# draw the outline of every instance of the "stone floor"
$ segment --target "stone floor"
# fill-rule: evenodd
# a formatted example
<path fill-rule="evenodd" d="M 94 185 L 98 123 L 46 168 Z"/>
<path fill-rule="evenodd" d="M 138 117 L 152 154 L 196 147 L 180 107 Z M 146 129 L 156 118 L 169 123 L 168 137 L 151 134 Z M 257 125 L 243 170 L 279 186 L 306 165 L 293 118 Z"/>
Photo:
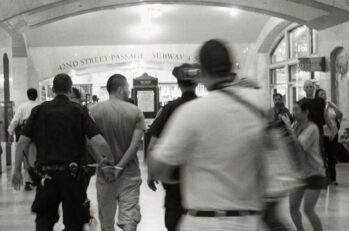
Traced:
<path fill-rule="evenodd" d="M 10 181 L 11 170 L 9 169 L 0 176 L 0 231 L 23 231 L 34 230 L 34 217 L 30 212 L 30 206 L 35 192 L 15 191 L 11 188 Z M 317 209 L 321 217 L 324 226 L 324 230 L 329 231 L 344 231 L 349 230 L 349 165 L 338 165 L 338 175 L 339 187 L 330 187 L 327 191 L 323 191 L 321 198 L 318 204 Z M 146 167 L 142 163 L 143 183 L 141 189 L 141 197 L 142 219 L 138 229 L 140 231 L 164 231 L 163 218 L 163 191 L 160 189 L 155 193 L 148 189 L 145 182 L 146 176 Z M 96 213 L 96 193 L 93 178 L 89 190 L 89 196 L 92 201 L 93 212 Z M 282 204 L 280 212 L 284 217 L 286 222 L 289 222 L 290 226 L 293 227 L 290 221 L 287 205 L 287 200 L 285 199 Z M 64 229 L 60 221 L 55 227 L 55 231 Z M 305 218 L 306 230 L 311 230 Z"/>

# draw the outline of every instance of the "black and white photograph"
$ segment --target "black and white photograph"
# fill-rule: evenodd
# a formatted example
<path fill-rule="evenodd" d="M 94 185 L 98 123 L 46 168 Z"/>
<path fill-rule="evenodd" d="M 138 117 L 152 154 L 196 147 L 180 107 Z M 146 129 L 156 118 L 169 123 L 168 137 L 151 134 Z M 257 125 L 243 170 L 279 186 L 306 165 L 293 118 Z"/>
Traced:
<path fill-rule="evenodd" d="M 349 231 L 349 0 L 0 0 L 0 231 Z"/>

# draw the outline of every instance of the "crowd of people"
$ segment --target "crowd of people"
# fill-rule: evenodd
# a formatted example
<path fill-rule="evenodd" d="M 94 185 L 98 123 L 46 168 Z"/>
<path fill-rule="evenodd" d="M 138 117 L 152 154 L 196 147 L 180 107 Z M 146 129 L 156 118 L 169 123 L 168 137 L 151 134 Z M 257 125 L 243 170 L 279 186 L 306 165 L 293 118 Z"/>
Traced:
<path fill-rule="evenodd" d="M 147 132 L 151 137 L 148 147 L 148 186 L 155 192 L 160 181 L 165 189 L 165 225 L 168 231 L 223 230 L 259 230 L 262 224 L 270 230 L 290 230 L 276 211 L 281 198 L 289 197 L 290 216 L 298 231 L 304 231 L 300 209 L 301 202 L 304 201 L 304 212 L 315 231 L 323 231 L 322 224 L 315 208 L 321 192 L 329 185 L 338 185 L 336 177 L 336 153 L 349 150 L 349 130 L 339 137 L 340 126 L 343 115 L 336 105 L 327 100 L 326 92 L 322 89 L 317 90 L 310 80 L 304 83 L 306 97 L 295 103 L 291 112 L 284 104 L 282 95 L 277 93 L 273 95 L 274 107 L 268 111 L 259 107 L 261 99 L 258 88 L 252 81 L 241 79 L 234 73 L 234 60 L 226 44 L 219 40 L 209 40 L 201 48 L 199 54 L 199 64 L 184 64 L 175 68 L 172 73 L 177 80 L 182 96 L 164 106 Z M 96 183 L 99 219 L 102 231 L 114 231 L 117 210 L 117 224 L 123 231 L 135 231 L 141 219 L 139 200 L 142 180 L 137 154 L 146 128 L 143 113 L 129 98 L 130 92 L 127 79 L 119 74 L 112 75 L 106 83 L 109 100 L 94 103 L 91 107 L 82 106 L 81 92 L 73 86 L 71 78 L 66 74 L 58 74 L 53 81 L 53 90 L 56 96 L 53 100 L 40 104 L 36 104 L 37 93 L 35 89 L 28 89 L 29 102 L 19 106 L 8 132 L 13 135 L 16 126 L 20 129 L 16 148 L 14 172 L 12 182 L 15 189 L 19 190 L 24 182 L 21 171 L 23 161 L 27 174 L 24 180 L 26 190 L 36 185 L 36 195 L 31 209 L 36 215 L 36 231 L 52 231 L 59 217 L 58 206 L 62 204 L 64 226 L 67 231 L 82 231 L 91 220 L 90 207 L 87 191 L 91 177 L 96 173 L 97 177 Z M 278 176 L 282 164 L 292 166 L 285 172 L 293 183 L 286 182 Z M 199 83 L 203 84 L 209 92 L 207 96 L 198 98 L 194 92 Z M 35 155 L 35 165 L 28 160 Z"/>

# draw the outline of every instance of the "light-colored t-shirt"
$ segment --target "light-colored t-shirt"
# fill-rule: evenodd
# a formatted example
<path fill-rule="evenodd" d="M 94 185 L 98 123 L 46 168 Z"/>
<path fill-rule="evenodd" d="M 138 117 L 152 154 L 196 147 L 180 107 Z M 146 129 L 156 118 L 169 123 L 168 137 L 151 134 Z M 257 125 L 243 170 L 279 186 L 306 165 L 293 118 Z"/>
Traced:
<path fill-rule="evenodd" d="M 143 113 L 134 105 L 124 101 L 115 99 L 114 99 L 101 102 L 93 106 L 90 110 L 93 117 L 103 136 L 106 140 L 110 147 L 115 160 L 115 165 L 119 162 L 131 144 L 133 133 L 136 129 L 145 130 L 145 125 Z M 140 176 L 139 161 L 136 155 L 134 157 L 124 169 L 121 175 L 134 176 Z"/>
<path fill-rule="evenodd" d="M 325 176 L 324 162 L 323 161 L 320 151 L 319 136 L 319 132 L 318 128 L 315 124 L 311 122 L 307 127 L 300 131 L 297 131 L 297 125 L 295 125 L 296 132 L 298 139 L 300 142 L 304 150 L 305 158 L 306 161 L 304 170 L 305 172 L 305 176 L 308 177 L 317 175 L 318 176 Z"/>
<path fill-rule="evenodd" d="M 25 122 L 24 121 L 28 119 L 31 113 L 32 109 L 38 105 L 39 104 L 35 101 L 33 101 L 29 100 L 29 101 L 24 103 L 20 105 L 19 106 L 8 128 L 8 131 L 10 135 L 13 135 L 14 133 L 15 128 L 19 125 L 21 125 Z"/>
<path fill-rule="evenodd" d="M 263 141 L 263 123 L 259 116 L 227 94 L 217 90 L 208 94 L 207 96 L 185 104 L 173 115 L 164 130 L 163 135 L 154 147 L 153 158 L 169 165 L 181 165 L 182 192 L 184 201 L 184 208 L 200 210 L 225 210 L 246 209 L 257 210 L 261 209 L 264 179 L 262 170 L 264 166 L 263 152 L 265 143 Z M 239 87 L 231 87 L 227 88 L 256 105 L 260 99 L 256 95 L 258 91 Z"/>
<path fill-rule="evenodd" d="M 328 106 L 328 103 L 325 109 L 325 113 L 329 114 L 328 115 L 329 121 L 330 122 L 332 126 L 335 130 L 336 131 L 334 131 L 337 135 L 338 131 L 336 120 L 337 116 L 335 110 L 332 108 Z M 327 124 L 325 124 L 323 128 L 324 128 L 324 136 L 330 136 L 332 132 L 331 131 L 331 130 Z"/>

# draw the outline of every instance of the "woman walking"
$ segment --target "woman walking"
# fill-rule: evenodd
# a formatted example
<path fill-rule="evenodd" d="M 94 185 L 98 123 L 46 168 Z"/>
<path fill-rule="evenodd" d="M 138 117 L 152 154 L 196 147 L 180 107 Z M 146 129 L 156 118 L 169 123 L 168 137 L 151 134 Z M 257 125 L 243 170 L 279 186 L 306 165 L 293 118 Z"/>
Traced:
<path fill-rule="evenodd" d="M 325 185 L 325 171 L 322 157 L 320 153 L 319 134 L 318 128 L 314 123 L 309 120 L 309 110 L 310 106 L 308 102 L 300 101 L 293 106 L 293 111 L 295 122 L 292 127 L 293 131 L 301 145 L 305 156 L 303 166 L 306 186 L 305 186 L 290 194 L 290 211 L 292 219 L 298 231 L 303 231 L 305 230 L 302 223 L 302 216 L 300 209 L 301 202 L 304 200 L 304 206 L 303 210 L 315 231 L 323 231 L 320 219 L 316 213 L 315 208 L 321 192 Z M 290 121 L 284 117 L 283 120 L 291 130 Z"/>
<path fill-rule="evenodd" d="M 324 116 L 326 119 L 326 123 L 324 126 L 324 136 L 325 158 L 325 163 L 327 179 L 329 184 L 337 186 L 338 184 L 336 180 L 336 164 L 337 160 L 336 159 L 338 148 L 338 134 L 341 120 L 343 116 L 342 112 L 338 109 L 336 105 L 331 102 L 327 101 L 326 91 L 322 89 L 318 89 L 316 92 L 315 97 L 324 100 L 326 106 L 325 107 Z"/>

